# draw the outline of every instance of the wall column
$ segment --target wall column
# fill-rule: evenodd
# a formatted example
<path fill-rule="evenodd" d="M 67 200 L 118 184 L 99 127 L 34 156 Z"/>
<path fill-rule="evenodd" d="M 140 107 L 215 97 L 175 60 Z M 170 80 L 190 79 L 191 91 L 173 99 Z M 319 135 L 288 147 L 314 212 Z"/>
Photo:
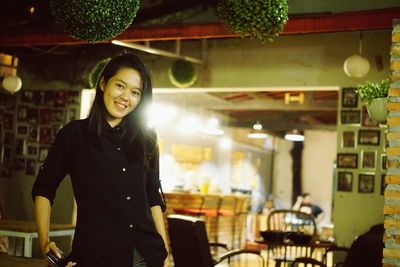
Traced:
<path fill-rule="evenodd" d="M 384 207 L 385 221 L 384 219 L 385 233 L 384 238 L 385 246 L 383 253 L 383 267 L 400 266 L 400 20 L 394 20 L 393 26 L 390 70 L 391 68 L 391 85 L 389 91 L 389 101 L 388 105 L 389 115 L 387 122 L 389 129 L 387 134 L 388 146 L 387 150 L 388 162 L 388 171 L 385 178 L 386 186 L 384 196 L 385 202 Z"/>

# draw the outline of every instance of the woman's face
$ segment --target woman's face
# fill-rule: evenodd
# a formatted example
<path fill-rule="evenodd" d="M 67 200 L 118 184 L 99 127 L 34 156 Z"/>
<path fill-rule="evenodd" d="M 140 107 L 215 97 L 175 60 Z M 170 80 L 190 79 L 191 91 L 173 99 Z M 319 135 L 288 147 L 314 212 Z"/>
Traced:
<path fill-rule="evenodd" d="M 100 87 L 103 92 L 103 99 L 107 113 L 106 121 L 113 127 L 119 124 L 124 117 L 135 109 L 139 102 L 141 97 L 141 91 L 142 81 L 139 72 L 131 68 L 125 67 L 119 69 L 119 71 L 106 82 L 103 77 L 100 82 Z"/>

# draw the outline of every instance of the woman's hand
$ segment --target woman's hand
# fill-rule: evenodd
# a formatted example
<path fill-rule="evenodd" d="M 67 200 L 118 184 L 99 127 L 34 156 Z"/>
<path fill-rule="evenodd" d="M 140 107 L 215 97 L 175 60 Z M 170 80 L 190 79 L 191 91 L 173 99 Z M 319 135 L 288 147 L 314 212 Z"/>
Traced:
<path fill-rule="evenodd" d="M 52 265 L 48 260 L 46 256 L 47 253 L 51 252 L 59 258 L 61 259 L 62 255 L 61 254 L 61 250 L 57 247 L 55 243 L 51 241 L 48 241 L 41 245 L 41 249 L 42 253 L 48 264 L 48 266 L 52 266 Z M 68 262 L 66 266 L 64 267 L 71 267 L 76 265 L 76 263 L 74 262 Z"/>

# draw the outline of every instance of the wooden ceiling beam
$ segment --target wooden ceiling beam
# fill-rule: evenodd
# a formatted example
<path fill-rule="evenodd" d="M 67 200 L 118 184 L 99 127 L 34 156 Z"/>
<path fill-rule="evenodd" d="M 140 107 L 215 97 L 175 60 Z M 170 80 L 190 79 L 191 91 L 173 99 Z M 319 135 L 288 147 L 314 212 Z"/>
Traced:
<path fill-rule="evenodd" d="M 400 7 L 386 9 L 350 12 L 333 14 L 312 15 L 297 17 L 291 17 L 285 27 L 283 34 L 299 34 L 312 33 L 335 32 L 392 29 L 392 20 L 400 17 Z M 196 39 L 237 37 L 237 35 L 230 33 L 226 27 L 220 23 L 210 23 L 206 24 L 163 26 L 136 27 L 130 28 L 114 39 L 126 42 L 183 39 Z M 58 45 L 87 44 L 87 42 L 75 39 L 60 30 L 41 28 L 32 28 L 24 31 L 10 30 L 0 32 L 0 47 L 9 47 L 33 45 Z M 111 41 L 106 41 L 103 43 L 108 43 Z"/>

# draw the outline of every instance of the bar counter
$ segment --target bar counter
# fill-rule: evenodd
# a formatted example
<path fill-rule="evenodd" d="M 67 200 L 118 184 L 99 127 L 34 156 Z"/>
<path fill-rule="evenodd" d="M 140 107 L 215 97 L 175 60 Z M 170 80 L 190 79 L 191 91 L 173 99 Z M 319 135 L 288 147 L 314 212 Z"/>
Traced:
<path fill-rule="evenodd" d="M 227 244 L 233 248 L 237 248 L 241 247 L 245 232 L 247 215 L 250 202 L 250 198 L 248 195 L 238 194 L 209 194 L 182 192 L 173 192 L 164 194 L 167 205 L 165 216 L 172 214 L 182 214 L 202 218 L 205 222 L 209 241 L 214 242 L 222 242 Z"/>

